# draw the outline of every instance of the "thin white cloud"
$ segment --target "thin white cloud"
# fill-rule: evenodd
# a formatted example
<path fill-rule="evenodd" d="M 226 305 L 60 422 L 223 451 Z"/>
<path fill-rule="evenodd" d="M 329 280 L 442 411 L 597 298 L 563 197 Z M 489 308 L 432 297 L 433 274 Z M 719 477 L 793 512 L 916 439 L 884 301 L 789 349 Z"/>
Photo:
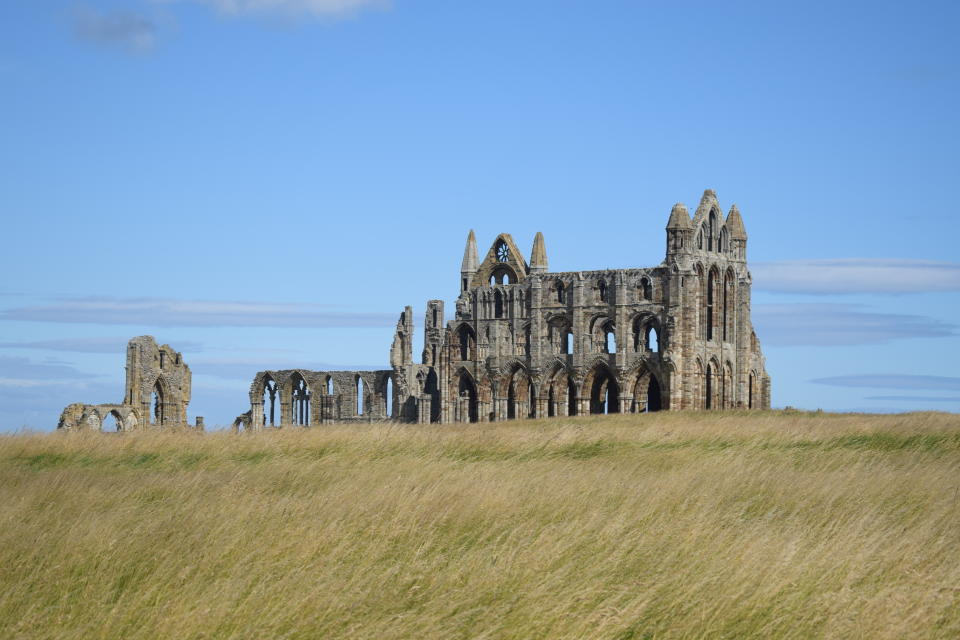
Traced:
<path fill-rule="evenodd" d="M 130 325 L 164 327 L 294 327 L 317 328 L 390 328 L 396 321 L 396 314 L 369 312 L 352 312 L 336 311 L 322 305 L 166 299 L 154 298 L 128 298 L 89 297 L 76 299 L 63 299 L 50 304 L 11 308 L 0 311 L 0 320 L 113 325 Z"/>
<path fill-rule="evenodd" d="M 115 353 L 124 354 L 129 337 L 88 337 L 86 338 L 71 338 L 24 342 L 0 342 L 0 348 L 42 350 L 85 353 Z M 181 351 L 197 352 L 202 350 L 202 344 L 197 342 L 183 341 L 178 341 L 176 347 Z"/>
<path fill-rule="evenodd" d="M 833 303 L 796 303 L 792 304 L 757 304 L 753 306 L 752 319 L 758 335 L 765 345 L 780 346 L 826 346 L 884 344 L 900 339 L 949 337 L 956 335 L 956 326 L 936 319 L 918 315 L 875 312 L 862 305 Z"/>
<path fill-rule="evenodd" d="M 335 18 L 348 16 L 369 8 L 384 8 L 390 5 L 389 0 L 191 0 L 191 1 L 212 6 L 225 15 L 278 15 L 292 17 Z"/>
<path fill-rule="evenodd" d="M 841 387 L 867 388 L 909 390 L 948 391 L 960 391 L 960 377 L 901 374 L 861 374 L 857 375 L 845 375 L 817 378 L 809 381 L 813 383 Z"/>
<path fill-rule="evenodd" d="M 75 36 L 81 40 L 95 44 L 116 47 L 131 53 L 144 53 L 154 48 L 157 43 L 159 27 L 156 21 L 141 13 L 129 10 L 120 10 L 105 12 L 86 6 L 79 6 L 72 12 L 72 25 Z"/>
<path fill-rule="evenodd" d="M 960 292 L 960 263 L 920 260 L 849 258 L 845 259 L 799 260 L 755 263 L 751 265 L 754 289 L 782 293 L 813 294 L 846 294 L 853 293 L 898 294 L 925 292 Z"/>

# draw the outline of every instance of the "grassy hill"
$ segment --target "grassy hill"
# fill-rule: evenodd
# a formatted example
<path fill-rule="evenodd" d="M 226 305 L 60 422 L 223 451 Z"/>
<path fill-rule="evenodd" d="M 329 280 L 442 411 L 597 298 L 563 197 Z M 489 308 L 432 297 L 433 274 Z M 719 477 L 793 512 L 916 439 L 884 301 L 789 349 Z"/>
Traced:
<path fill-rule="evenodd" d="M 524 638 L 960 638 L 960 416 L 934 413 L 882 416 L 768 412 L 634 415 L 439 427 L 340 427 L 258 434 L 74 434 L 18 435 L 0 438 L 0 638 Z"/>

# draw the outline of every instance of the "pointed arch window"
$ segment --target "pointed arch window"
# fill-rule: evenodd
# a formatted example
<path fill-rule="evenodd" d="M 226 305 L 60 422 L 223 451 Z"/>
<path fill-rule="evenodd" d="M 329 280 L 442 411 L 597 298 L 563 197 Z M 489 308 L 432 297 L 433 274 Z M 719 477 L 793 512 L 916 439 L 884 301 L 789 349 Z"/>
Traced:
<path fill-rule="evenodd" d="M 607 302 L 607 285 L 605 280 L 601 279 L 598 284 L 598 294 L 600 302 Z"/>
<path fill-rule="evenodd" d="M 560 303 L 566 303 L 565 297 L 566 293 L 565 291 L 565 287 L 563 282 L 558 282 L 556 289 L 557 293 L 557 301 Z"/>

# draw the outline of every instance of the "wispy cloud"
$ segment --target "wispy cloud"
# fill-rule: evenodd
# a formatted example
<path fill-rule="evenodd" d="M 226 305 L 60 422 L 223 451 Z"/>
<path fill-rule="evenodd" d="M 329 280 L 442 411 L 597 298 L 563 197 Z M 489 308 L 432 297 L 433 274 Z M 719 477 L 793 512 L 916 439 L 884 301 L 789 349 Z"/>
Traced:
<path fill-rule="evenodd" d="M 292 17 L 336 18 L 352 15 L 366 9 L 390 7 L 390 0 L 188 0 L 212 6 L 227 15 L 277 15 Z"/>
<path fill-rule="evenodd" d="M 65 299 L 51 304 L 11 308 L 0 311 L 0 320 L 117 325 L 172 327 L 280 327 L 329 328 L 382 328 L 392 326 L 396 321 L 396 314 L 369 312 L 352 312 L 336 311 L 322 305 L 163 299 L 153 298 L 124 299 L 101 297 Z"/>
<path fill-rule="evenodd" d="M 956 403 L 960 404 L 960 396 L 919 396 L 897 395 L 879 395 L 875 396 L 868 396 L 864 399 L 873 400 L 896 401 L 917 402 L 941 402 Z"/>
<path fill-rule="evenodd" d="M 19 342 L 0 342 L 0 348 L 48 350 L 53 351 L 88 353 L 115 353 L 124 354 L 128 338 L 124 337 L 87 337 L 85 338 L 71 338 L 41 341 Z M 181 351 L 197 352 L 202 351 L 203 345 L 197 342 L 183 341 L 178 341 L 175 348 Z"/>
<path fill-rule="evenodd" d="M 22 384 L 26 381 L 33 380 L 43 382 L 52 379 L 78 379 L 96 377 L 92 374 L 85 373 L 67 364 L 58 362 L 52 363 L 36 363 L 26 358 L 16 357 L 0 357 L 0 379 L 8 381 L 8 386 L 12 386 L 14 380 Z"/>
<path fill-rule="evenodd" d="M 805 260 L 753 263 L 751 267 L 755 289 L 773 292 L 807 294 L 845 294 L 854 293 L 897 294 L 927 292 L 960 292 L 960 263 L 918 260 L 882 259 L 852 259 Z"/>
<path fill-rule="evenodd" d="M 159 29 L 157 22 L 142 13 L 130 10 L 119 10 L 104 12 L 88 6 L 79 6 L 72 12 L 72 25 L 75 36 L 81 40 L 99 45 L 114 47 L 133 53 L 144 53 L 154 48 L 157 42 Z"/>
<path fill-rule="evenodd" d="M 956 335 L 956 326 L 932 318 L 916 315 L 875 312 L 861 305 L 836 303 L 798 303 L 794 304 L 754 304 L 752 318 L 760 337 L 766 345 L 781 346 L 825 346 L 883 344 L 905 338 L 936 338 Z"/>
<path fill-rule="evenodd" d="M 845 375 L 817 378 L 809 381 L 813 383 L 841 387 L 868 388 L 886 388 L 903 390 L 954 391 L 960 391 L 960 377 L 899 374 L 862 374 L 860 375 Z"/>

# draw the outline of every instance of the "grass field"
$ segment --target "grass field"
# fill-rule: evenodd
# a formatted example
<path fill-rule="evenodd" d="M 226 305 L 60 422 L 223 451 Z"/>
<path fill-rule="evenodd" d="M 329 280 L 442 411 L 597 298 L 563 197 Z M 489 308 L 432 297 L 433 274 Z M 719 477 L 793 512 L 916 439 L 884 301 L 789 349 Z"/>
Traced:
<path fill-rule="evenodd" d="M 755 412 L 610 416 L 450 427 L 342 427 L 254 434 L 53 434 L 0 436 L 0 638 L 378 638 L 919 638 L 960 638 L 960 416 L 934 413 L 882 416 Z"/>

